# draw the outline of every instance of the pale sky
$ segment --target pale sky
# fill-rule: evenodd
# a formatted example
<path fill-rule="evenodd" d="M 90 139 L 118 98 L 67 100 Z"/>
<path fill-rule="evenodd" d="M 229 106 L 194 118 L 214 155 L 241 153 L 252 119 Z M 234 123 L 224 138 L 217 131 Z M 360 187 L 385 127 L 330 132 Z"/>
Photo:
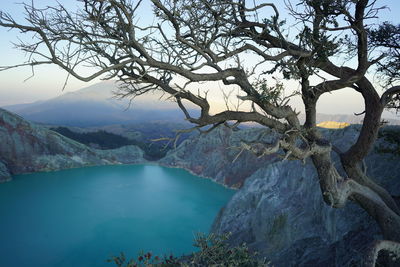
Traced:
<path fill-rule="evenodd" d="M 88 86 L 100 81 L 97 80 L 87 83 L 79 81 L 71 77 L 63 92 L 62 89 L 67 75 L 66 72 L 55 66 L 46 65 L 35 68 L 35 75 L 27 81 L 23 81 L 31 76 L 32 72 L 30 68 L 26 67 L 0 72 L 0 106 L 23 103 L 33 102 L 39 100 L 43 100 L 58 96 L 66 92 L 74 91 Z M 318 112 L 332 114 L 350 114 L 363 111 L 363 102 L 361 96 L 350 89 L 324 95 L 318 103 Z M 21 35 L 15 30 L 10 31 L 0 28 L 0 65 L 10 65 L 22 63 L 26 60 L 23 53 L 12 48 L 13 46 L 11 42 L 16 42 Z M 400 5 L 398 0 L 378 0 L 378 5 L 382 6 L 385 5 L 391 8 L 381 11 L 379 21 L 390 21 L 399 24 Z M 23 11 L 21 5 L 16 4 L 17 0 L 2 0 L 0 10 L 10 13 L 19 21 L 23 21 Z M 154 15 L 146 2 L 147 6 L 143 7 L 139 17 L 143 20 L 151 22 Z M 70 0 L 57 0 L 68 8 L 76 9 L 77 2 Z M 52 5 L 58 1 L 52 0 L 34 0 L 35 4 L 40 6 Z M 294 100 L 293 103 L 297 110 L 302 111 L 302 105 L 299 100 Z M 277 4 L 278 8 L 283 6 L 283 0 L 274 0 L 273 2 Z M 298 87 L 297 83 L 290 83 L 291 87 Z M 222 101 L 217 99 L 215 103 L 222 105 Z M 218 86 L 214 85 L 212 90 L 219 90 Z M 389 114 L 388 117 L 394 117 Z"/>

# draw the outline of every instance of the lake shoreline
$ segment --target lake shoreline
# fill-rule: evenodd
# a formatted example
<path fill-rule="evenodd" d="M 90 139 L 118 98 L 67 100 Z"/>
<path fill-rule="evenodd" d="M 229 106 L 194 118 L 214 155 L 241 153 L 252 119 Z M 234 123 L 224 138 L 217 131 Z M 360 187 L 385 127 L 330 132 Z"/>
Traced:
<path fill-rule="evenodd" d="M 61 171 L 66 170 L 76 169 L 87 168 L 103 166 L 113 166 L 126 165 L 130 166 L 139 165 L 151 165 L 169 168 L 174 169 L 181 169 L 186 171 L 195 176 L 205 179 L 210 180 L 215 183 L 220 185 L 228 189 L 229 189 L 237 191 L 241 188 L 234 187 L 230 187 L 225 184 L 217 182 L 213 177 L 209 177 L 195 173 L 193 170 L 180 166 L 173 166 L 157 162 L 158 161 L 144 161 L 146 162 L 130 163 L 115 163 L 100 165 L 91 165 L 79 166 L 67 168 L 54 169 L 48 170 L 44 170 L 31 172 L 21 173 L 11 175 L 11 179 L 6 180 L 2 180 L 1 179 L 0 184 L 5 183 L 12 181 L 14 176 L 22 175 L 26 175 L 40 173 L 45 173 Z"/>

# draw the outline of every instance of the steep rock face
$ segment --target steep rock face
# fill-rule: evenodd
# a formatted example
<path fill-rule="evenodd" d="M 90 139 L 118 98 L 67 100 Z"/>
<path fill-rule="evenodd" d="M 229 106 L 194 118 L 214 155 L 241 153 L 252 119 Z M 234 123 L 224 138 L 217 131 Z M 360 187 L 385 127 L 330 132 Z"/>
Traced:
<path fill-rule="evenodd" d="M 11 180 L 11 175 L 8 170 L 4 163 L 0 161 L 0 183 L 5 182 Z"/>
<path fill-rule="evenodd" d="M 273 155 L 258 157 L 247 151 L 242 151 L 241 144 L 242 141 L 251 142 L 260 138 L 266 141 L 271 141 L 274 137 L 274 133 L 267 129 L 260 129 L 255 128 L 243 130 L 233 130 L 227 127 L 220 127 L 207 134 L 201 134 L 186 140 L 174 150 L 170 151 L 164 158 L 159 161 L 160 164 L 172 167 L 179 167 L 189 170 L 197 175 L 209 178 L 221 184 L 234 188 L 240 188 L 245 180 L 253 174 L 258 169 L 262 166 L 265 166 L 266 162 L 271 163 L 277 160 L 277 156 Z"/>
<path fill-rule="evenodd" d="M 299 161 L 281 161 L 266 164 L 245 181 L 244 186 L 233 197 L 227 205 L 219 214 L 214 223 L 212 231 L 217 233 L 232 232 L 231 243 L 236 244 L 246 242 L 250 248 L 260 251 L 262 256 L 267 257 L 276 266 L 359 266 L 366 248 L 374 238 L 379 238 L 379 230 L 375 222 L 358 206 L 350 202 L 342 209 L 334 209 L 328 206 L 323 202 L 316 172 L 310 161 L 305 164 Z M 393 154 L 378 153 L 375 148 L 366 159 L 368 174 L 395 196 L 400 196 L 400 167 L 398 163 L 399 157 Z M 338 147 L 344 149 L 349 147 L 358 135 L 358 126 L 353 126 L 340 130 L 325 131 L 325 135 Z M 382 144 L 383 140 L 378 140 L 378 145 Z"/>
<path fill-rule="evenodd" d="M 7 177 L 7 172 L 11 174 L 15 174 L 62 169 L 92 165 L 98 165 L 124 163 L 137 163 L 144 162 L 142 150 L 135 146 L 122 147 L 118 149 L 105 151 L 88 148 L 88 147 L 38 125 L 31 123 L 16 115 L 2 109 L 0 109 L 0 173 L 5 173 L 1 176 Z M 1 180 L 8 180 L 4 178 Z"/>

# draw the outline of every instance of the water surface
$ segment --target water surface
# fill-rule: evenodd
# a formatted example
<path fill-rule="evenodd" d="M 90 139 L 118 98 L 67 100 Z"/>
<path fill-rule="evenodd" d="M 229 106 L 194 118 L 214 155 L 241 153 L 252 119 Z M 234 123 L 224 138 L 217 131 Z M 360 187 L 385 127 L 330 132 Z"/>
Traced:
<path fill-rule="evenodd" d="M 106 259 L 123 251 L 126 255 L 135 256 L 139 250 L 149 251 L 159 255 L 171 253 L 178 255 L 191 252 L 194 234 L 198 232 L 208 232 L 214 218 L 219 210 L 233 194 L 234 192 L 208 180 L 197 177 L 181 169 L 173 169 L 152 165 L 119 165 L 117 166 L 104 166 L 15 176 L 12 182 L 0 184 L 0 266 L 115 266 L 105 262 Z"/>

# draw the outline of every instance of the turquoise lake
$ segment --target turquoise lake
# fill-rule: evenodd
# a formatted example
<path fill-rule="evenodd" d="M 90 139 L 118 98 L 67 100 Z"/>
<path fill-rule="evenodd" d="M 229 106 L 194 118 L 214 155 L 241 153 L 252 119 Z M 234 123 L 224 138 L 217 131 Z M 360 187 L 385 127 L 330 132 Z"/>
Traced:
<path fill-rule="evenodd" d="M 162 255 L 172 253 L 177 256 L 194 251 L 193 242 L 194 235 L 198 232 L 207 233 L 220 208 L 226 204 L 234 192 L 209 180 L 194 176 L 184 170 L 167 168 L 154 165 L 116 165 L 73 169 L 54 172 L 28 174 L 15 176 L 13 181 L 0 184 L 0 266 L 116 266 L 105 261 L 112 256 L 124 252 L 127 257 L 135 257 L 140 250 L 150 251 L 155 255 Z"/>

